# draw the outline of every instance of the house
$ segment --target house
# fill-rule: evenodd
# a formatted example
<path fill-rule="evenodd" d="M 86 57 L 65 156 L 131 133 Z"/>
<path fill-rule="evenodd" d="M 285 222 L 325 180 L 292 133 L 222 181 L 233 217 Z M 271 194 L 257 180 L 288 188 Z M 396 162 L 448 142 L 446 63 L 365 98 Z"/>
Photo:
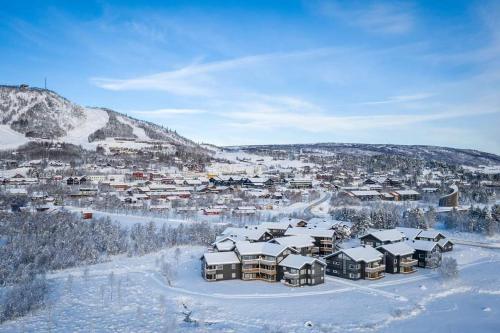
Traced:
<path fill-rule="evenodd" d="M 298 227 L 294 228 L 286 229 L 285 236 L 297 236 L 299 235 L 312 237 L 314 240 L 314 244 L 319 250 L 318 255 L 322 256 L 333 253 L 334 250 L 335 232 L 334 230 L 326 229 L 313 229 L 302 227 Z"/>
<path fill-rule="evenodd" d="M 261 280 L 270 282 L 274 282 L 278 281 L 278 274 L 277 265 L 288 255 L 297 252 L 294 250 L 282 245 L 264 242 L 252 243 L 244 241 L 245 242 L 237 242 L 236 245 L 235 252 L 241 262 L 242 280 Z"/>
<path fill-rule="evenodd" d="M 396 201 L 418 200 L 422 199 L 421 198 L 421 194 L 418 192 L 414 190 L 408 189 L 410 190 L 399 190 L 391 192 L 389 194 L 393 195 Z"/>
<path fill-rule="evenodd" d="M 385 265 L 387 273 L 412 273 L 416 271 L 415 267 L 418 263 L 418 261 L 412 257 L 415 251 L 416 250 L 404 242 L 395 243 L 383 245 L 376 249 L 382 253 L 383 253 L 384 257 L 383 261 Z"/>
<path fill-rule="evenodd" d="M 448 252 L 453 250 L 453 245 L 454 245 L 450 240 L 446 239 L 442 239 L 438 241 L 438 245 L 440 246 L 441 250 L 441 252 Z"/>
<path fill-rule="evenodd" d="M 382 245 L 400 242 L 405 240 L 404 234 L 396 229 L 388 229 L 372 232 L 360 237 L 361 244 L 374 247 L 374 248 L 378 247 Z"/>
<path fill-rule="evenodd" d="M 238 206 L 237 208 L 233 210 L 233 213 L 236 214 L 244 215 L 255 214 L 256 212 L 256 207 L 254 206 Z"/>
<path fill-rule="evenodd" d="M 436 230 L 422 230 L 421 232 L 417 234 L 415 238 L 416 240 L 420 240 L 438 242 L 441 240 L 446 238 L 443 234 Z"/>
<path fill-rule="evenodd" d="M 421 240 L 415 240 L 407 242 L 409 246 L 413 247 L 415 250 L 413 257 L 414 259 L 418 260 L 418 267 L 429 268 L 435 268 L 439 266 L 441 261 L 441 248 L 437 242 L 433 242 Z"/>
<path fill-rule="evenodd" d="M 363 201 L 368 201 L 381 199 L 381 196 L 379 192 L 374 190 L 351 190 L 353 191 L 348 191 L 344 192 L 345 195 L 349 197 L 356 198 Z"/>
<path fill-rule="evenodd" d="M 307 189 L 312 188 L 312 180 L 310 179 L 293 179 L 289 181 L 289 188 L 296 189 Z"/>
<path fill-rule="evenodd" d="M 326 270 L 326 274 L 354 280 L 363 279 L 378 279 L 384 277 L 385 266 L 383 263 L 383 254 L 372 247 L 368 246 L 354 247 L 356 248 L 343 249 L 336 252 L 325 257 L 327 266 Z"/>
<path fill-rule="evenodd" d="M 325 273 L 325 268 L 326 264 L 322 261 L 315 258 L 294 254 L 290 254 L 278 264 L 278 275 L 281 281 L 286 285 L 295 287 L 307 285 L 315 285 L 324 283 Z"/>
<path fill-rule="evenodd" d="M 239 259 L 234 252 L 214 252 L 212 253 L 206 253 L 202 256 L 201 261 L 201 273 L 203 278 L 208 281 L 213 281 L 237 279 L 241 279 L 241 264 Z"/>
<path fill-rule="evenodd" d="M 308 235 L 297 235 L 295 236 L 291 236 L 275 238 L 269 241 L 269 242 L 278 244 L 292 248 L 300 254 L 304 256 L 309 256 L 318 255 L 319 251 L 319 247 L 315 245 L 315 241 L 314 238 Z"/>

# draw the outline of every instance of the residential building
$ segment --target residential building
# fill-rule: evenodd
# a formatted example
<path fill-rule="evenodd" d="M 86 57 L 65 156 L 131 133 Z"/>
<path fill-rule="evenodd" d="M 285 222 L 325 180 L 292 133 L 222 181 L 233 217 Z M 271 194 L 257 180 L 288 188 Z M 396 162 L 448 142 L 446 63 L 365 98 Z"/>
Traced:
<path fill-rule="evenodd" d="M 325 257 L 327 266 L 326 270 L 326 274 L 354 280 L 363 279 L 379 279 L 384 276 L 385 266 L 383 263 L 383 254 L 372 247 L 368 246 L 354 247 L 356 248 L 343 249 L 336 252 Z"/>
<path fill-rule="evenodd" d="M 206 253 L 202 256 L 201 261 L 202 262 L 201 269 L 201 273 L 203 278 L 208 281 L 217 281 L 222 280 L 241 279 L 241 264 L 239 259 L 234 252 L 214 252 L 212 253 Z"/>
<path fill-rule="evenodd" d="M 296 287 L 298 286 L 313 285 L 324 283 L 325 275 L 325 268 L 326 264 L 322 261 L 314 258 L 300 255 L 290 254 L 278 264 L 278 275 L 281 281 L 286 285 Z"/>
<path fill-rule="evenodd" d="M 385 271 L 389 273 L 412 273 L 416 271 L 415 267 L 418 263 L 418 261 L 412 257 L 415 251 L 416 250 L 404 242 L 395 243 L 383 245 L 377 248 L 384 256 L 384 262 L 386 269 Z"/>

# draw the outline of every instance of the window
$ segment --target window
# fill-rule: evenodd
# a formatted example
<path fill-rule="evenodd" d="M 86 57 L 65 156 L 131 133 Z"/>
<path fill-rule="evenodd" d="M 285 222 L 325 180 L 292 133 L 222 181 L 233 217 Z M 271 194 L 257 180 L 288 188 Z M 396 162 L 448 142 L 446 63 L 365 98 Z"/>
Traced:
<path fill-rule="evenodd" d="M 419 254 L 419 258 L 425 258 L 425 254 Z"/>
<path fill-rule="evenodd" d="M 236 269 L 236 264 L 232 264 L 231 267 L 233 270 Z"/>
<path fill-rule="evenodd" d="M 233 279 L 236 278 L 236 273 L 232 273 L 232 277 Z"/>
<path fill-rule="evenodd" d="M 394 259 L 394 264 L 397 264 L 397 259 Z"/>
<path fill-rule="evenodd" d="M 216 277 L 216 279 L 223 279 L 223 274 L 217 274 Z"/>
<path fill-rule="evenodd" d="M 217 265 L 216 268 L 216 270 L 222 270 L 223 268 L 223 266 L 221 265 Z"/>

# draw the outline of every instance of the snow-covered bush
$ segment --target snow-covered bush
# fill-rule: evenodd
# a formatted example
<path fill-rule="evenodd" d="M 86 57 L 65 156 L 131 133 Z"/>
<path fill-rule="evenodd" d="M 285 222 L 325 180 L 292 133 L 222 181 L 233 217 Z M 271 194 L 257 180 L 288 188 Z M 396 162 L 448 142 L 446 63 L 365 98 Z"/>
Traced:
<path fill-rule="evenodd" d="M 457 262 L 454 258 L 448 257 L 442 258 L 441 265 L 438 270 L 440 272 L 441 276 L 447 279 L 453 278 L 457 276 L 458 274 L 458 269 Z"/>

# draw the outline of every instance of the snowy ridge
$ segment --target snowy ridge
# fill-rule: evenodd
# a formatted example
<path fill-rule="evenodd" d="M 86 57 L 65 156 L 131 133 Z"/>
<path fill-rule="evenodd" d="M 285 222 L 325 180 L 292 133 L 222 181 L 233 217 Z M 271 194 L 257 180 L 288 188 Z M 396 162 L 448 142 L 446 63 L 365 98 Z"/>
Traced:
<path fill-rule="evenodd" d="M 192 141 L 181 136 L 175 132 L 158 125 L 145 121 L 138 120 L 109 109 L 93 107 L 83 107 L 75 104 L 54 92 L 44 89 L 15 86 L 0 86 L 0 143 L 1 149 L 15 149 L 30 141 L 42 139 L 61 141 L 81 146 L 86 149 L 94 149 L 102 143 L 107 147 L 115 146 L 139 149 L 147 146 L 149 142 L 160 142 L 174 146 L 201 147 Z M 116 138 L 129 138 L 131 142 L 114 142 Z"/>

